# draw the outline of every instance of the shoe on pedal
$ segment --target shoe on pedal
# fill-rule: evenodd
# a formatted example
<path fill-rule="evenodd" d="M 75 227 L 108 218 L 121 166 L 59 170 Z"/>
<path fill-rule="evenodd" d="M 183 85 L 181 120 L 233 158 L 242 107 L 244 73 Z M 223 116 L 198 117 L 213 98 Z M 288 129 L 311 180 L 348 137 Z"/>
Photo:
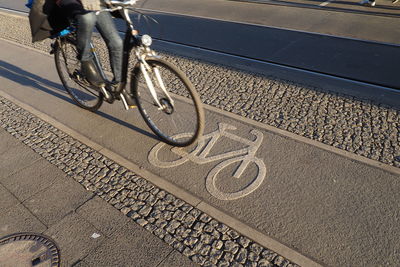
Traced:
<path fill-rule="evenodd" d="M 106 85 L 106 89 L 110 92 L 115 93 L 119 91 L 121 84 L 120 82 L 112 81 L 113 82 L 108 82 Z"/>
<path fill-rule="evenodd" d="M 134 97 L 130 92 L 129 94 L 126 90 L 122 90 L 124 91 L 122 92 L 127 103 L 130 108 L 132 108 L 136 107 L 136 102 Z"/>
<path fill-rule="evenodd" d="M 100 76 L 99 71 L 98 71 L 96 66 L 92 60 L 89 60 L 85 61 L 81 61 L 81 72 L 88 82 L 94 86 L 99 87 L 99 88 L 104 86 L 106 84 L 105 83 L 102 77 Z"/>

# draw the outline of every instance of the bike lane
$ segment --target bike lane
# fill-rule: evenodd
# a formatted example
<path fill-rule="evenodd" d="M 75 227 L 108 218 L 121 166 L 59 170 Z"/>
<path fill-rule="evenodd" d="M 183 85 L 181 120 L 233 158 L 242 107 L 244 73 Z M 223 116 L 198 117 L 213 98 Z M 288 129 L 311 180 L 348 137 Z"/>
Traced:
<path fill-rule="evenodd" d="M 400 260 L 400 246 L 397 239 L 400 233 L 399 216 L 400 183 L 398 170 L 378 165 L 347 153 L 344 154 L 291 134 L 207 107 L 205 136 L 214 136 L 215 144 L 204 143 L 204 148 L 189 157 L 184 152 L 178 153 L 190 159 L 180 165 L 163 163 L 181 158 L 169 150 L 169 146 L 161 145 L 145 124 L 137 111 L 124 112 L 121 105 L 104 105 L 98 113 L 86 112 L 70 102 L 68 95 L 63 91 L 53 65 L 53 58 L 1 41 L 1 90 L 41 111 L 87 137 L 91 140 L 133 162 L 137 165 L 191 193 L 203 201 L 226 213 L 251 227 L 324 265 L 336 266 L 394 265 Z M 242 160 L 234 161 L 239 157 L 250 162 L 238 179 L 232 176 Z M 225 193 L 240 191 L 253 183 L 254 177 L 258 177 L 253 191 L 236 194 L 234 199 Z M 49 67 L 45 69 L 36 67 L 39 63 Z M 217 174 L 217 179 L 212 181 L 213 174 Z M 227 153 L 232 153 L 231 157 L 223 157 Z M 226 133 L 220 133 L 225 126 Z M 249 146 L 253 149 L 247 152 Z"/>

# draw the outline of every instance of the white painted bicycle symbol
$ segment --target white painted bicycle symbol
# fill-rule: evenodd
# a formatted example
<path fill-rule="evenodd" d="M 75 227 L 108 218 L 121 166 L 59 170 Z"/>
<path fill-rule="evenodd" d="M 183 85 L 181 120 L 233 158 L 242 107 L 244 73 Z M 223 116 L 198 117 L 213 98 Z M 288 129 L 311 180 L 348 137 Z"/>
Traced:
<path fill-rule="evenodd" d="M 256 137 L 254 141 L 243 138 L 228 132 L 228 130 L 236 130 L 236 127 L 225 123 L 219 123 L 217 130 L 208 134 L 203 136 L 199 141 L 195 149 L 190 152 L 186 151 L 182 148 L 173 147 L 169 149 L 179 158 L 171 161 L 163 161 L 159 160 L 159 152 L 164 148 L 169 148 L 165 143 L 160 143 L 153 147 L 149 154 L 148 158 L 149 162 L 155 166 L 162 168 L 167 168 L 176 167 L 190 160 L 191 161 L 198 164 L 204 164 L 216 161 L 224 160 L 215 166 L 208 174 L 206 178 L 206 188 L 209 193 L 215 197 L 222 200 L 234 200 L 246 196 L 258 188 L 264 180 L 266 173 L 266 168 L 264 163 L 260 158 L 254 157 L 263 140 L 263 133 L 254 129 L 249 132 Z M 217 176 L 221 170 L 236 162 L 240 162 L 240 164 L 234 172 L 232 176 L 238 179 L 240 178 L 250 163 L 254 163 L 257 167 L 258 171 L 254 179 L 244 188 L 235 192 L 222 192 L 217 188 L 216 183 Z M 211 150 L 221 137 L 226 137 L 246 145 L 246 147 L 235 151 L 226 152 L 213 156 L 209 156 Z M 184 138 L 187 134 L 183 133 L 175 136 L 175 138 Z"/>

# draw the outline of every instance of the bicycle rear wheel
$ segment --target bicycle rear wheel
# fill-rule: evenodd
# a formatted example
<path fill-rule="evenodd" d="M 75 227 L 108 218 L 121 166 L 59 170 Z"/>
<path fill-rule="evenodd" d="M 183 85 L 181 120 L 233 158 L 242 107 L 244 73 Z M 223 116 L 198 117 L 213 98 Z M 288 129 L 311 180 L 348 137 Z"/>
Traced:
<path fill-rule="evenodd" d="M 94 88 L 84 79 L 80 73 L 80 62 L 77 58 L 78 54 L 74 40 L 68 38 L 64 38 L 59 41 L 61 42 L 55 42 L 56 46 L 54 50 L 56 68 L 63 85 L 74 101 L 81 107 L 88 110 L 93 111 L 97 110 L 103 104 L 103 95 L 98 90 Z"/>
<path fill-rule="evenodd" d="M 135 96 L 139 110 L 147 124 L 153 131 L 158 136 L 166 143 L 171 145 L 180 147 L 187 146 L 193 143 L 202 135 L 204 127 L 204 112 L 200 98 L 191 83 L 182 71 L 167 61 L 157 58 L 150 58 L 145 60 L 150 67 L 149 69 L 139 68 L 135 69 L 132 81 L 132 92 Z M 154 98 L 149 87 L 150 80 L 157 96 Z M 172 136 L 185 133 L 184 138 L 175 138 Z M 148 75 L 148 80 L 146 81 L 146 75 Z"/>

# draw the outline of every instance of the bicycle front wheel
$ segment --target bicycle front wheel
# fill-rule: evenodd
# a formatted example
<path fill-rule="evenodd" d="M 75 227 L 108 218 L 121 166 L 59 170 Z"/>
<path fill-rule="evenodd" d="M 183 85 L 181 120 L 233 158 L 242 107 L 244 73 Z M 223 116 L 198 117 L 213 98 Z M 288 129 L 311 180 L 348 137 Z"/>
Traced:
<path fill-rule="evenodd" d="M 88 110 L 93 111 L 97 110 L 103 102 L 103 95 L 96 89 L 91 86 L 82 76 L 80 72 L 81 67 L 80 62 L 77 58 L 78 54 L 74 40 L 66 38 L 55 43 L 56 45 L 54 51 L 56 68 L 63 85 L 74 101 L 81 107 Z"/>
<path fill-rule="evenodd" d="M 139 68 L 135 69 L 132 85 L 132 91 L 136 98 L 138 107 L 140 112 L 147 124 L 157 136 L 161 138 L 164 142 L 171 145 L 180 147 L 187 146 L 193 143 L 202 135 L 204 126 L 204 112 L 200 98 L 191 83 L 182 71 L 167 61 L 157 58 L 146 59 L 147 67 L 143 65 Z M 184 138 L 174 138 L 179 134 L 183 134 Z"/>

